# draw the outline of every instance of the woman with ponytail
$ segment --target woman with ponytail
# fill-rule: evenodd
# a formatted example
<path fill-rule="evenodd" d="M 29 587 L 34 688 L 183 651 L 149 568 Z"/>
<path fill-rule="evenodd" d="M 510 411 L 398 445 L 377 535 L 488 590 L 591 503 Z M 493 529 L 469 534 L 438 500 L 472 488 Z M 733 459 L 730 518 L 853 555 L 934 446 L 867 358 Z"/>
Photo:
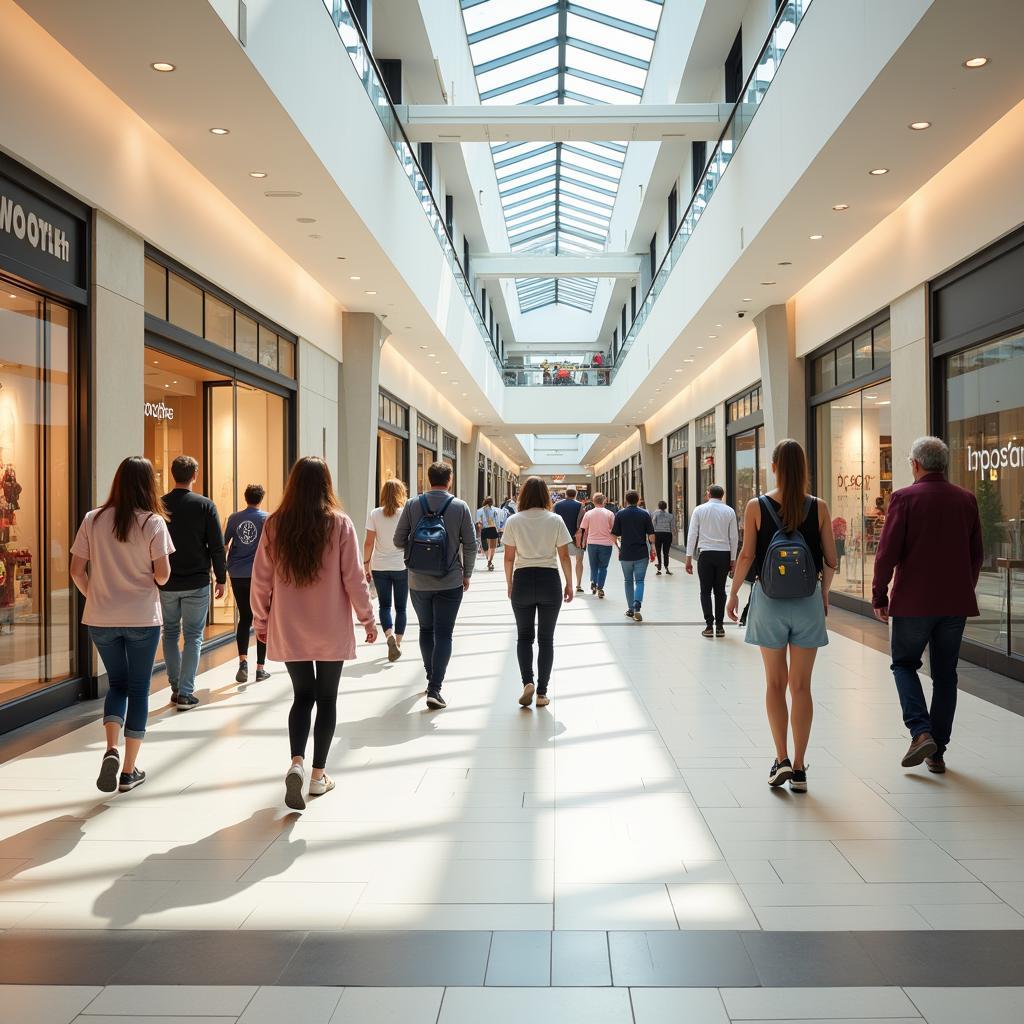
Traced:
<path fill-rule="evenodd" d="M 805 756 L 813 717 L 811 678 L 817 649 L 828 644 L 825 620 L 828 609 L 828 593 L 838 562 L 830 512 L 824 501 L 809 494 L 806 453 L 798 442 L 787 438 L 774 447 L 771 466 L 776 478 L 776 488 L 746 504 L 744 542 L 736 564 L 726 613 L 736 622 L 739 590 L 752 567 L 757 578 L 753 585 L 747 623 L 746 642 L 760 647 L 766 675 L 766 708 L 777 754 L 769 775 L 769 784 L 775 788 L 789 781 L 792 791 L 807 792 Z M 768 596 L 762 577 L 780 534 L 788 539 L 784 545 L 809 553 L 814 580 L 810 578 L 807 596 Z M 788 754 L 790 725 L 793 739 L 793 757 Z M 791 699 L 791 710 L 787 703 L 787 689 Z"/>

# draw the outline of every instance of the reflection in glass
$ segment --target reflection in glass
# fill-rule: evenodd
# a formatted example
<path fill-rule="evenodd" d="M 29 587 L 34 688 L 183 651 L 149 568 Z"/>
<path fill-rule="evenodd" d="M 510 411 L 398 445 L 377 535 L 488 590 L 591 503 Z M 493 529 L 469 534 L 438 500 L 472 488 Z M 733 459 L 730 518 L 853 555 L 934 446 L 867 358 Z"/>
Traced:
<path fill-rule="evenodd" d="M 205 293 L 205 338 L 229 350 L 234 350 L 234 312 L 233 308 L 209 293 Z"/>
<path fill-rule="evenodd" d="M 273 370 L 278 370 L 278 339 L 276 334 L 260 324 L 258 329 L 259 337 L 259 360 L 260 364 Z"/>
<path fill-rule="evenodd" d="M 145 312 L 162 320 L 167 320 L 167 272 L 165 268 L 147 257 L 144 262 L 144 298 Z"/>
<path fill-rule="evenodd" d="M 237 354 L 256 362 L 258 361 L 258 337 L 256 321 L 240 312 L 236 312 L 235 335 L 235 350 Z"/>
<path fill-rule="evenodd" d="M 169 273 L 168 290 L 168 318 L 170 322 L 200 337 L 203 337 L 203 293 L 201 289 L 174 273 Z"/>

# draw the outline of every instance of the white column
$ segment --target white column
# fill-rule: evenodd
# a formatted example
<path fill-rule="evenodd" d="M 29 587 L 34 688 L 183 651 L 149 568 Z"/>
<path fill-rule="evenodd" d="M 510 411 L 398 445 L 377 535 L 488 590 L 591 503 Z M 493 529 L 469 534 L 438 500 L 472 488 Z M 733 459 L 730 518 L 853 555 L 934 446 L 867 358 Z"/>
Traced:
<path fill-rule="evenodd" d="M 339 489 L 348 485 L 341 480 L 338 456 L 338 439 L 339 419 L 338 404 L 340 363 L 308 340 L 299 338 L 298 413 L 298 456 L 314 455 L 325 459 Z M 348 497 L 343 493 L 343 501 Z"/>
<path fill-rule="evenodd" d="M 658 500 L 667 499 L 666 472 L 666 464 L 664 454 L 664 443 L 660 440 L 651 444 L 647 439 L 647 429 L 644 425 L 640 430 L 640 452 L 644 486 L 644 497 L 649 511 L 656 510 Z"/>
<path fill-rule="evenodd" d="M 795 327 L 794 304 L 770 306 L 754 318 L 757 334 L 761 371 L 762 399 L 765 421 L 766 447 L 770 454 L 778 441 L 787 437 L 795 439 L 806 446 L 806 384 L 804 364 L 795 354 Z"/>
<path fill-rule="evenodd" d="M 410 496 L 415 496 L 419 493 L 417 476 L 418 464 L 417 460 L 418 414 L 415 408 L 410 406 L 408 419 L 409 427 L 409 442 L 407 448 L 407 456 L 408 464 L 407 468 L 409 484 L 408 489 Z"/>
<path fill-rule="evenodd" d="M 691 420 L 688 424 L 687 490 L 688 497 L 686 515 L 687 523 L 695 507 L 703 501 L 703 494 L 698 494 L 699 468 L 697 461 L 696 430 L 696 420 Z"/>
<path fill-rule="evenodd" d="M 904 294 L 890 304 L 891 342 L 892 403 L 890 407 L 892 430 L 893 488 L 900 488 L 912 484 L 912 475 L 907 458 L 913 441 L 929 432 L 931 386 L 926 329 L 927 322 L 928 290 L 926 285 L 921 285 Z"/>
<path fill-rule="evenodd" d="M 715 406 L 715 434 L 716 444 L 714 473 L 713 478 L 715 483 L 727 489 L 728 485 L 728 474 L 727 470 L 728 454 L 726 423 L 726 404 L 722 402 Z"/>

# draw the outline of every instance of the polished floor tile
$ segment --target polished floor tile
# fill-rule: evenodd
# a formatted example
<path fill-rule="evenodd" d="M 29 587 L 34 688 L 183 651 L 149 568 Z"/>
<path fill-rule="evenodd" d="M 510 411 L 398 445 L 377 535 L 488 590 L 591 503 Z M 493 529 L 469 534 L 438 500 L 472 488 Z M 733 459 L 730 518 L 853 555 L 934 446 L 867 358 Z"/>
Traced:
<path fill-rule="evenodd" d="M 238 1019 L 239 1024 L 329 1024 L 342 993 L 341 988 L 272 986 L 258 989 Z"/>
<path fill-rule="evenodd" d="M 819 1018 L 824 1019 L 906 1017 L 914 1017 L 917 1013 L 913 1003 L 901 989 L 893 987 L 776 988 L 744 989 L 726 988 L 720 993 L 732 1021 L 767 1019 L 798 1019 Z"/>
<path fill-rule="evenodd" d="M 965 1020 L 974 1024 L 1006 1024 L 1024 1019 L 1024 988 L 908 988 L 905 992 L 929 1024 L 962 1024 Z"/>
<path fill-rule="evenodd" d="M 444 988 L 420 987 L 397 988 L 349 987 L 342 992 L 330 1024 L 436 1024 L 444 992 Z"/>
<path fill-rule="evenodd" d="M 0 987 L 0 1003 L 2 1003 L 5 1019 L 22 1024 L 68 1024 L 103 991 L 98 987 L 73 985 L 39 987 L 31 985 L 21 985 L 5 984 Z"/>
<path fill-rule="evenodd" d="M 490 1024 L 522 1024 L 523 1020 L 535 1024 L 565 1024 L 569 1021 L 585 1021 L 589 1024 L 634 1024 L 628 991 L 624 989 L 560 988 L 536 989 L 507 989 L 489 988 L 481 989 L 447 988 L 436 1024 L 480 1024 L 483 1020 Z"/>

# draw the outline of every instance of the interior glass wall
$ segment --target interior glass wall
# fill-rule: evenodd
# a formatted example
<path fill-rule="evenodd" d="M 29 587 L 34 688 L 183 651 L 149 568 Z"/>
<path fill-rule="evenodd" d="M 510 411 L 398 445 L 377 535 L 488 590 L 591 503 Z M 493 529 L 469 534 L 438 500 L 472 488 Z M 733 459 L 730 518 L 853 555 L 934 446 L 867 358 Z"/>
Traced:
<path fill-rule="evenodd" d="M 712 410 L 696 420 L 695 425 L 697 468 L 697 485 L 698 493 L 696 497 L 698 502 L 703 501 L 707 490 L 715 481 L 716 436 L 715 425 L 715 414 Z"/>
<path fill-rule="evenodd" d="M 672 458 L 670 465 L 670 497 L 671 509 L 674 519 L 675 534 L 674 543 L 679 546 L 685 546 L 688 499 L 688 467 L 689 457 L 687 452 Z"/>
<path fill-rule="evenodd" d="M 744 513 L 747 503 L 766 491 L 767 475 L 765 443 L 765 427 L 759 426 L 729 437 L 731 494 L 729 498 L 738 518 L 741 544 L 742 540 Z"/>

